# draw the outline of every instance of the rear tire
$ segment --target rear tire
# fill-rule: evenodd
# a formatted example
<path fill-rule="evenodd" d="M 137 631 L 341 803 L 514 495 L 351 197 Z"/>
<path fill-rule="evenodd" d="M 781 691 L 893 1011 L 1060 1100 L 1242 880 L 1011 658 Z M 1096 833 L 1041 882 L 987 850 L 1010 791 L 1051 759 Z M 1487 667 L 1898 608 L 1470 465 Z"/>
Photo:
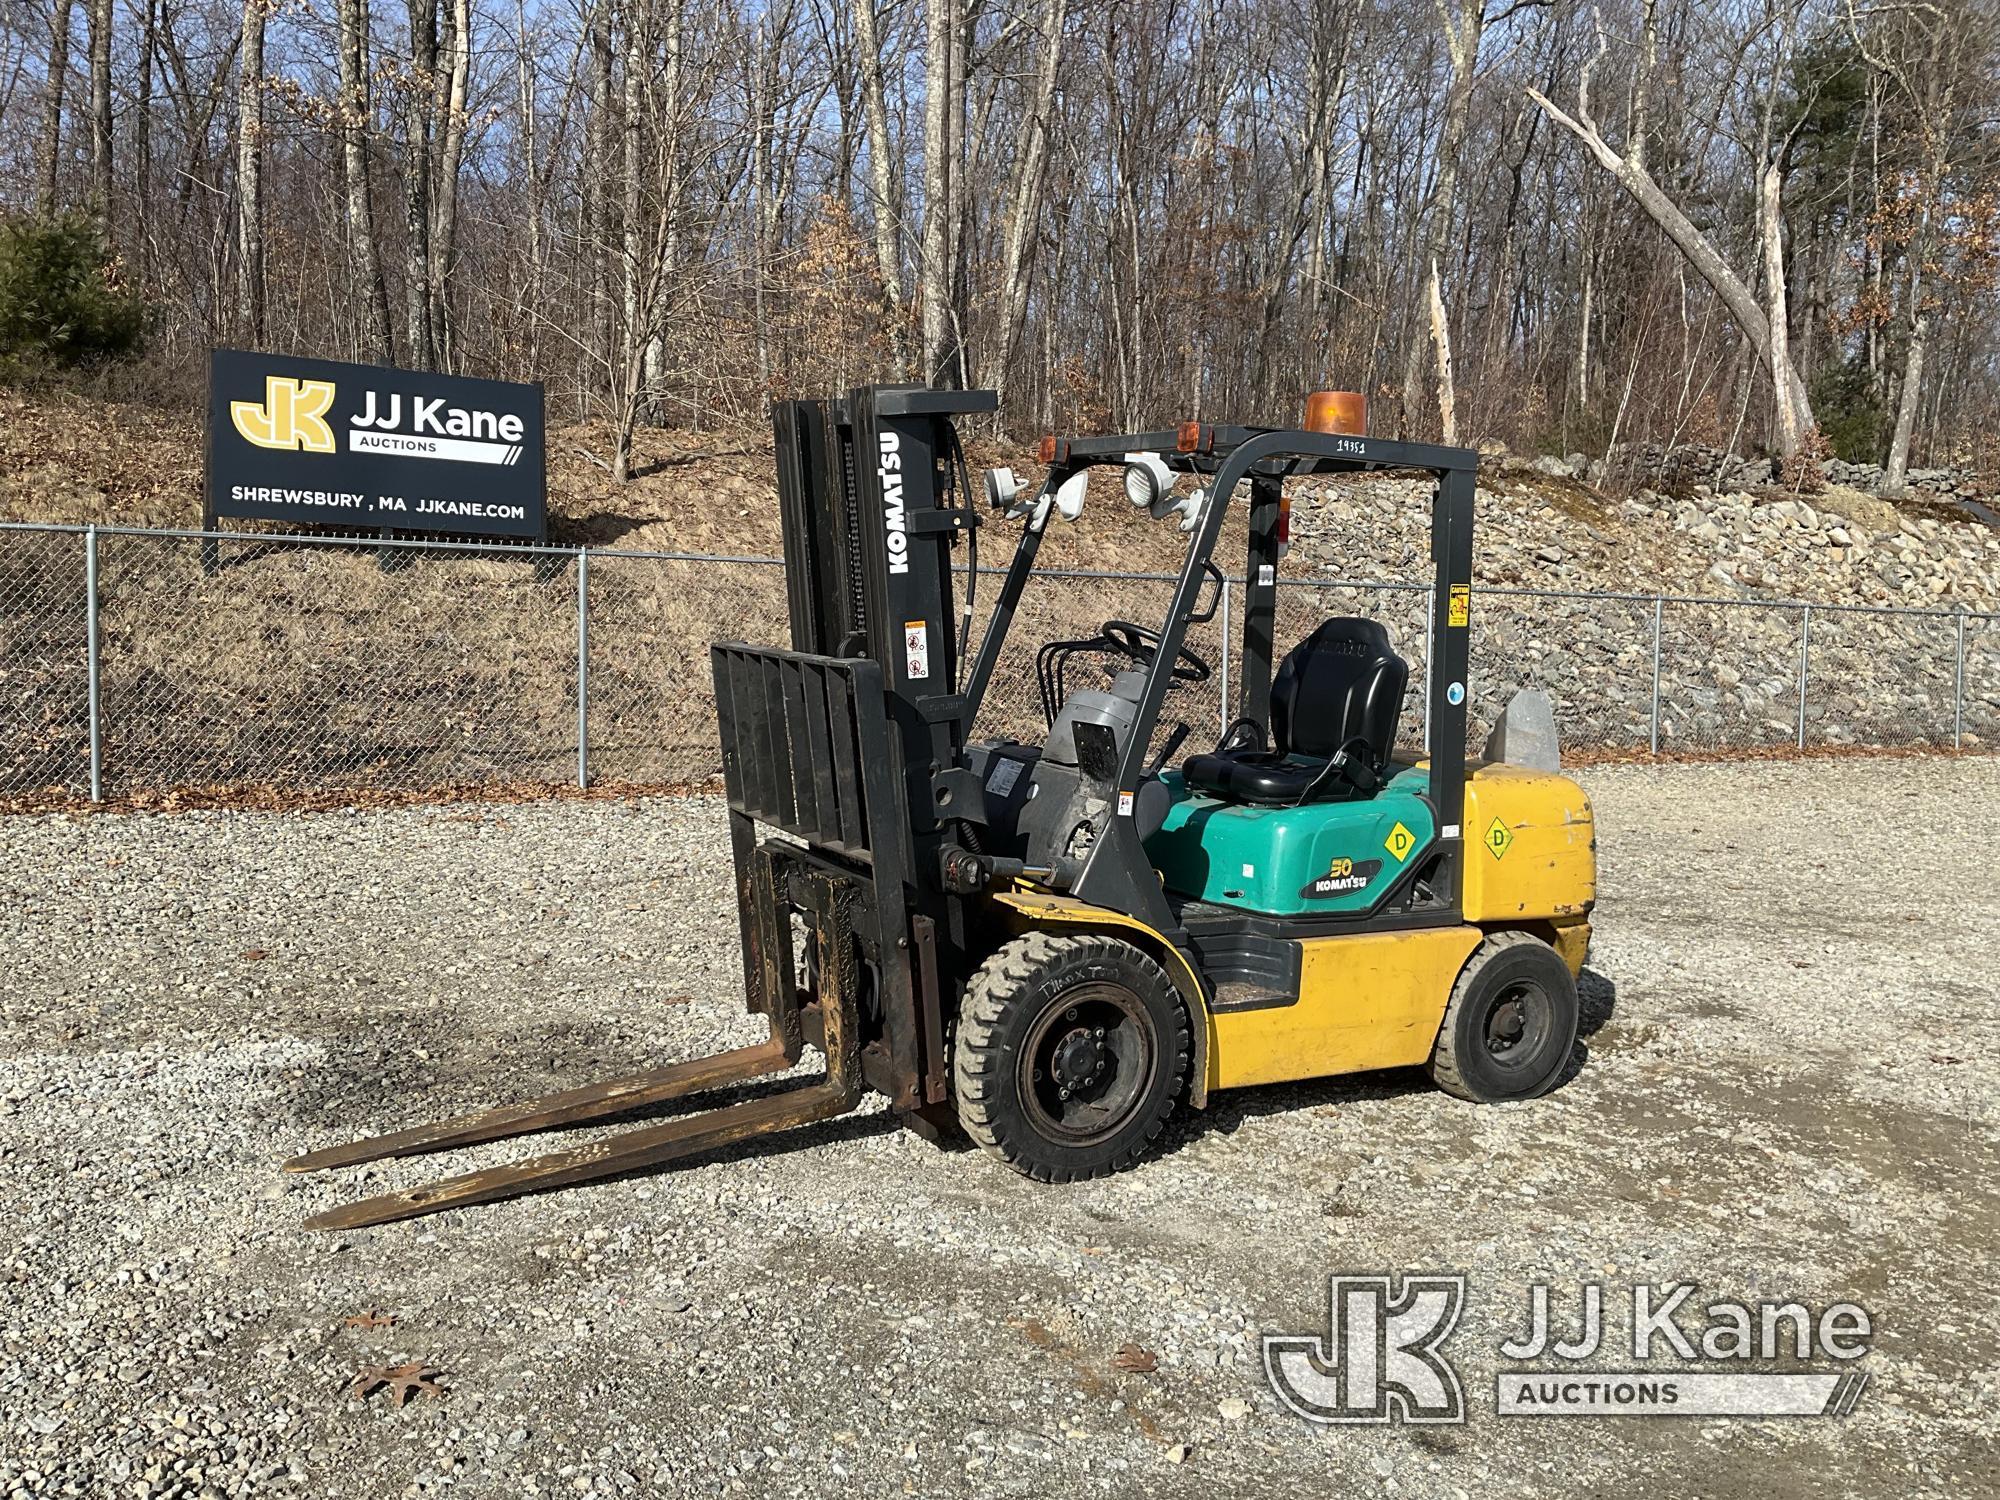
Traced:
<path fill-rule="evenodd" d="M 1534 1098 L 1552 1089 L 1566 1068 L 1577 1040 L 1580 1009 L 1575 982 L 1564 962 L 1549 945 L 1524 932 L 1498 932 L 1488 936 L 1470 956 L 1454 985 L 1428 1066 L 1432 1079 L 1443 1091 L 1472 1102 L 1489 1103 Z"/>
<path fill-rule="evenodd" d="M 975 972 L 962 998 L 954 1050 L 954 1093 L 958 1118 L 968 1136 L 1016 1170 L 1038 1181 L 1057 1183 L 1102 1177 L 1132 1166 L 1157 1139 L 1186 1082 L 1191 1050 L 1188 1016 L 1164 968 L 1138 947 L 1108 936 L 1035 933 L 1005 943 Z"/>

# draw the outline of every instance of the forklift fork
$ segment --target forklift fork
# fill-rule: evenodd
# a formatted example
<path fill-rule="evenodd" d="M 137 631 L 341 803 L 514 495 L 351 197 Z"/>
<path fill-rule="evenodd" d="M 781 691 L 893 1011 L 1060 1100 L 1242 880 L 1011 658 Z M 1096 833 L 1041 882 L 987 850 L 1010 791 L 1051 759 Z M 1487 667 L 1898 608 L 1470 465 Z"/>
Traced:
<path fill-rule="evenodd" d="M 850 920 L 851 884 L 835 874 L 812 869 L 799 872 L 811 940 L 818 956 L 816 994 L 804 1005 L 790 975 L 789 918 L 775 908 L 769 851 L 760 851 L 758 875 L 772 917 L 758 970 L 772 1036 L 765 1043 L 549 1095 L 539 1100 L 474 1113 L 300 1156 L 285 1165 L 291 1171 L 314 1171 L 442 1150 L 577 1124 L 785 1070 L 796 1063 L 811 1019 L 827 1064 L 824 1079 L 754 1100 L 669 1120 L 519 1163 L 482 1169 L 328 1211 L 306 1221 L 307 1228 L 337 1230 L 369 1226 L 609 1177 L 846 1113 L 863 1092 L 856 1002 L 858 966 Z"/>

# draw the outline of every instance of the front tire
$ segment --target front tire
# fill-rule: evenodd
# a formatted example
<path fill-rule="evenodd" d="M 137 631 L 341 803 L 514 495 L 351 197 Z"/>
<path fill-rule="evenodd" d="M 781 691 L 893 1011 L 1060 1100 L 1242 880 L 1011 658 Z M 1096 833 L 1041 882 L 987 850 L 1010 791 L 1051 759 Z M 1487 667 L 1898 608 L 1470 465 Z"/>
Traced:
<path fill-rule="evenodd" d="M 1433 1081 L 1447 1093 L 1473 1102 L 1490 1103 L 1535 1098 L 1553 1088 L 1568 1063 L 1577 1040 L 1580 1010 L 1575 982 L 1567 966 L 1550 946 L 1527 933 L 1509 931 L 1491 934 L 1476 948 L 1459 974 L 1446 1008 L 1428 1068 Z"/>
<path fill-rule="evenodd" d="M 1130 943 L 1097 934 L 1059 936 L 1038 931 L 1006 943 L 981 965 L 964 992 L 954 1047 L 954 1093 L 959 1122 L 970 1137 L 1019 1172 L 1041 1182 L 1069 1182 L 1105 1176 L 1133 1165 L 1154 1143 L 1185 1085 L 1191 1050 L 1188 1018 L 1168 975 L 1152 957 Z"/>

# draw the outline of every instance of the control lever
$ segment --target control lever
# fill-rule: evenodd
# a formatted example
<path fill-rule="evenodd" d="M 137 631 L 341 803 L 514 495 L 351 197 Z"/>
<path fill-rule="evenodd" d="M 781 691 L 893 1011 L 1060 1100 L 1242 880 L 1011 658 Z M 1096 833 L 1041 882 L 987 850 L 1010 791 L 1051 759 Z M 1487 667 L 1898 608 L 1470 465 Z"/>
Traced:
<path fill-rule="evenodd" d="M 1183 722 L 1177 724 L 1153 762 L 1144 773 L 1148 776 L 1154 776 L 1159 774 L 1164 765 L 1170 761 L 1188 737 L 1190 731 L 1188 725 Z"/>

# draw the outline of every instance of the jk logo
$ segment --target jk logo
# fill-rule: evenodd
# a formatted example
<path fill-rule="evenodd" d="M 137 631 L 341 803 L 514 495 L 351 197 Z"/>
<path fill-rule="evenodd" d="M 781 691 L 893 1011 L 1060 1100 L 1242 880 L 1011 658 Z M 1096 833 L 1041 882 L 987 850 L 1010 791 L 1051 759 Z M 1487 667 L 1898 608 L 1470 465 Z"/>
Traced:
<path fill-rule="evenodd" d="M 330 382 L 270 377 L 265 378 L 266 399 L 262 404 L 246 401 L 230 402 L 232 422 L 244 440 L 261 447 L 323 453 L 336 452 L 335 437 L 324 416 L 335 398 L 335 386 Z"/>
<path fill-rule="evenodd" d="M 1334 1276 L 1330 1278 L 1330 1329 L 1325 1340 L 1313 1335 L 1266 1335 L 1262 1341 L 1266 1374 L 1276 1394 L 1294 1412 L 1314 1423 L 1462 1423 L 1465 1419 L 1464 1396 L 1456 1370 L 1437 1350 L 1459 1321 L 1466 1284 L 1463 1275 L 1406 1275 L 1394 1298 L 1389 1276 Z"/>

